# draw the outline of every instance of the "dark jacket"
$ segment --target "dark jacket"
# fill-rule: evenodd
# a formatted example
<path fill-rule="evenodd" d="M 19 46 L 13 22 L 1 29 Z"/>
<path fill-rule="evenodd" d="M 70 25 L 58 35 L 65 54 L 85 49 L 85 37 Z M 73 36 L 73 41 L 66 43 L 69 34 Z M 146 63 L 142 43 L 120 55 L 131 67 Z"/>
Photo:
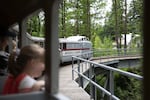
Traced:
<path fill-rule="evenodd" d="M 0 75 L 5 75 L 7 72 L 8 64 L 8 60 L 9 54 L 7 52 L 1 51 L 0 52 Z"/>

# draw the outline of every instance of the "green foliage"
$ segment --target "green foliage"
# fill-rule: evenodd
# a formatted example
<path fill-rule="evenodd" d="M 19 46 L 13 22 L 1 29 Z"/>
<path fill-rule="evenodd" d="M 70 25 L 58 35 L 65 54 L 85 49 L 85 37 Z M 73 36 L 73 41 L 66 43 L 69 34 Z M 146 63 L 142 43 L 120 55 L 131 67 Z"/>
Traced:
<path fill-rule="evenodd" d="M 43 37 L 44 37 L 44 34 L 40 34 L 37 32 L 32 32 L 32 36 Z"/>
<path fill-rule="evenodd" d="M 27 32 L 32 35 L 34 36 L 43 37 L 44 35 L 45 30 L 44 27 L 44 13 L 42 12 L 38 13 L 40 14 L 35 15 L 28 19 L 27 24 Z"/>
<path fill-rule="evenodd" d="M 124 1 L 126 0 L 112 0 L 113 3 L 111 12 L 108 12 L 107 14 L 107 18 L 106 18 L 103 32 L 101 32 L 101 36 L 103 37 L 107 36 L 111 36 L 113 39 L 114 40 L 116 41 L 116 39 L 121 37 L 121 34 L 125 34 L 124 33 L 128 34 L 129 33 L 137 34 L 141 35 L 142 38 L 142 30 L 143 14 L 143 1 L 141 0 L 131 0 L 130 7 L 127 8 L 128 12 L 127 10 L 127 16 L 126 16 L 125 16 L 124 11 L 125 13 L 125 5 L 124 7 L 125 2 Z M 125 28 L 125 22 L 126 24 L 127 26 L 127 33 L 126 33 Z M 126 22 L 125 21 L 125 17 L 128 17 L 127 18 L 127 22 Z M 117 2 L 115 6 L 115 1 Z M 134 46 L 134 44 L 131 45 Z M 114 9 L 117 8 L 116 10 Z M 120 45 L 119 43 L 118 45 Z"/>
<path fill-rule="evenodd" d="M 114 93 L 116 94 L 113 94 L 121 99 L 119 100 L 142 100 L 142 97 L 143 89 L 141 81 L 133 78 L 130 78 L 126 76 L 116 73 L 114 73 L 114 83 L 115 81 L 114 86 L 115 84 L 114 90 L 115 88 Z M 96 76 L 96 81 L 99 85 L 103 87 L 106 81 L 106 76 L 108 75 L 104 74 L 100 74 Z M 142 74 L 141 67 L 134 67 L 130 68 L 122 68 L 122 70 L 130 72 L 137 74 L 143 75 Z M 102 97 L 102 91 L 99 91 L 97 88 L 97 99 L 99 100 L 104 99 L 102 100 L 108 100 L 107 96 L 105 95 L 103 99 Z M 90 85 L 88 85 L 88 87 L 86 89 L 87 92 L 90 93 Z M 108 90 L 108 87 L 107 88 Z"/>
<path fill-rule="evenodd" d="M 95 35 L 94 44 L 93 42 L 94 48 L 95 49 L 107 49 L 105 48 L 109 49 L 112 49 L 113 48 L 112 41 L 109 37 L 100 38 L 99 36 Z"/>
<path fill-rule="evenodd" d="M 104 47 L 102 48 L 106 48 L 111 49 L 113 48 L 112 42 L 113 43 L 111 39 L 112 38 L 106 37 L 105 36 L 103 40 L 104 46 L 103 44 Z"/>
<path fill-rule="evenodd" d="M 127 10 L 127 22 L 126 22 L 125 21 L 124 11 L 125 12 L 124 6 L 125 0 L 112 0 L 112 7 L 111 11 L 107 12 L 105 8 L 107 4 L 108 3 L 104 0 L 63 0 L 62 4 L 60 5 L 59 14 L 59 37 L 66 37 L 74 35 L 84 35 L 88 37 L 92 42 L 94 48 L 113 48 L 112 46 L 112 42 L 117 41 L 117 39 L 121 38 L 121 34 L 125 34 L 125 27 L 124 29 L 125 23 L 126 23 L 128 32 L 127 33 L 139 34 L 142 35 L 142 31 L 143 11 L 143 1 L 141 0 L 131 0 L 131 2 L 130 6 Z M 44 26 L 44 14 L 40 14 L 33 16 L 28 20 L 27 25 L 27 31 L 31 34 L 35 36 L 44 36 L 44 31 L 45 33 Z M 130 44 L 133 45 L 130 47 L 136 47 L 135 43 Z M 114 5 L 114 1 L 116 1 L 118 5 Z M 102 23 L 101 20 L 105 20 L 105 23 Z M 114 9 L 117 8 L 117 10 Z"/>
<path fill-rule="evenodd" d="M 132 2 L 131 0 L 130 9 L 128 15 L 130 23 L 129 24 L 129 31 L 132 33 L 136 34 L 140 34 L 141 35 L 142 34 L 142 30 L 143 16 L 143 0 L 133 0 Z"/>
<path fill-rule="evenodd" d="M 104 0 L 98 1 L 100 0 L 73 0 L 69 1 L 67 0 L 63 0 L 63 1 L 60 8 L 59 23 L 59 37 L 67 37 L 73 35 L 83 35 L 87 36 L 93 42 L 92 37 L 95 33 L 98 34 L 100 33 L 96 30 L 98 29 L 102 29 L 98 26 L 102 26 L 98 23 L 96 26 L 94 22 L 95 22 L 101 19 L 103 14 L 102 7 L 103 9 L 106 5 L 106 2 Z M 93 9 L 95 10 L 93 13 Z M 96 17 L 99 16 L 101 17 Z"/>
<path fill-rule="evenodd" d="M 102 42 L 100 38 L 98 37 L 100 36 L 95 36 L 94 45 L 93 43 L 95 49 L 96 48 L 101 48 L 102 46 Z"/>
<path fill-rule="evenodd" d="M 140 80 L 138 80 L 131 78 L 121 75 L 120 75 L 116 73 L 115 76 L 115 95 L 117 96 L 122 100 L 142 100 L 142 95 L 143 91 L 142 84 Z M 137 74 L 142 74 L 141 67 L 136 67 L 132 68 L 123 68 L 123 70 Z"/>

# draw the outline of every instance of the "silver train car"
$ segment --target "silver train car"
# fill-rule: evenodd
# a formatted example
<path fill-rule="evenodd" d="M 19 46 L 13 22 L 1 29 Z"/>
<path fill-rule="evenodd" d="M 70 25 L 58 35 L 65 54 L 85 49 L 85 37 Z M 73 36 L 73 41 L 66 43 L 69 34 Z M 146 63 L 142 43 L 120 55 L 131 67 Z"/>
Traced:
<path fill-rule="evenodd" d="M 59 38 L 59 47 L 60 57 L 60 61 L 61 63 L 68 62 L 72 61 L 72 56 L 76 56 L 81 57 L 85 59 L 89 59 L 93 56 L 92 49 L 92 44 L 86 36 L 82 36 L 76 35 L 78 36 L 71 36 L 67 38 Z M 27 33 L 28 43 L 26 44 L 32 43 L 36 43 L 43 47 L 44 47 L 44 38 L 31 36 L 31 35 Z"/>
<path fill-rule="evenodd" d="M 61 63 L 66 62 L 72 61 L 72 58 L 70 57 L 74 56 L 78 56 L 86 59 L 90 59 L 92 56 L 92 44 L 88 39 L 87 37 L 83 36 L 71 36 L 67 38 L 60 38 L 59 41 L 59 47 L 60 53 Z"/>

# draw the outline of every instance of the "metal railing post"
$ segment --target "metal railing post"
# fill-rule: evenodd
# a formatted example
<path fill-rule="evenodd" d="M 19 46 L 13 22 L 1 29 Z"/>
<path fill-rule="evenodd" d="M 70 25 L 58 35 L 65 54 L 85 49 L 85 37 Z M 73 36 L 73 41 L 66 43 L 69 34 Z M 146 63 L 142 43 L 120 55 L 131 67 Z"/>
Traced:
<path fill-rule="evenodd" d="M 74 80 L 74 58 L 72 56 L 72 80 Z"/>
<path fill-rule="evenodd" d="M 90 93 L 91 99 L 97 100 L 97 91 L 96 86 L 91 83 L 90 84 Z M 93 68 L 92 64 L 90 64 L 89 75 L 89 79 L 95 82 L 96 80 L 95 75 L 93 75 L 94 73 L 93 72 Z"/>
<path fill-rule="evenodd" d="M 110 75 L 106 74 L 106 80 L 104 84 L 104 88 L 107 89 L 109 80 L 109 76 Z M 104 97 L 106 93 L 102 91 L 102 94 L 101 95 L 104 100 Z"/>
<path fill-rule="evenodd" d="M 91 99 L 94 99 L 94 92 L 93 85 L 94 84 L 90 83 L 90 95 Z M 92 64 L 90 64 L 89 73 L 89 79 L 92 80 Z"/>
<path fill-rule="evenodd" d="M 109 100 L 112 100 L 112 95 L 114 95 L 114 78 L 113 71 L 109 71 L 109 90 L 111 94 L 111 95 Z"/>
<path fill-rule="evenodd" d="M 79 87 L 82 87 L 82 80 L 80 74 L 79 74 L 78 75 Z M 77 68 L 79 73 L 82 72 L 80 70 L 80 60 L 78 58 L 77 63 L 78 67 Z"/>
<path fill-rule="evenodd" d="M 81 71 L 80 69 L 81 73 L 85 70 L 83 70 L 84 63 L 81 62 Z"/>
<path fill-rule="evenodd" d="M 94 91 L 95 89 L 94 94 L 94 100 L 97 100 L 97 89 L 95 85 L 94 87 Z M 96 81 L 96 76 L 94 74 L 94 79 L 93 79 L 95 83 Z"/>

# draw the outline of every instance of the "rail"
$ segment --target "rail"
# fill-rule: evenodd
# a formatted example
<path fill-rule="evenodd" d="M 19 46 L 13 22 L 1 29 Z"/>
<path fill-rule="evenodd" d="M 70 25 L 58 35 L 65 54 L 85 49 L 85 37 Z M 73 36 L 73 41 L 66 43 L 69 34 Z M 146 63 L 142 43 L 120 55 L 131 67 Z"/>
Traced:
<path fill-rule="evenodd" d="M 132 56 L 130 55 L 135 56 L 143 55 L 142 54 L 142 49 L 138 48 L 129 48 L 125 49 L 121 48 L 119 49 L 93 49 L 93 56 L 96 57 L 104 58 L 108 57 L 106 58 L 111 57 L 115 57 L 118 56 L 116 57 L 121 56 Z"/>
<path fill-rule="evenodd" d="M 91 60 L 87 60 L 79 57 L 73 56 L 72 57 L 72 80 L 75 80 L 74 76 L 76 72 L 79 78 L 79 86 L 80 86 L 81 80 L 80 79 L 83 78 L 88 81 L 90 81 L 88 82 L 96 87 L 96 89 L 102 90 L 101 91 L 108 95 L 110 100 L 114 99 L 115 100 L 120 100 L 119 98 L 114 95 L 114 85 L 113 72 L 118 72 L 118 73 L 128 77 L 130 77 L 134 78 L 138 80 L 143 80 L 143 77 L 139 75 L 132 73 L 128 72 L 115 68 L 105 65 L 90 61 Z M 91 79 L 92 77 L 91 78 L 92 74 L 92 70 L 94 66 L 96 66 L 104 69 L 108 71 L 109 71 L 109 91 L 107 90 L 103 87 L 98 84 Z M 87 77 L 86 75 L 84 75 L 83 71 L 81 71 L 81 66 L 82 68 L 83 70 L 83 65 L 82 67 L 80 63 L 81 62 L 83 63 L 84 62 L 88 64 L 85 64 L 89 66 L 90 73 L 88 74 L 91 74 Z M 91 98 L 95 98 L 92 92 L 90 92 Z M 75 66 L 74 61 L 77 60 L 77 66 Z M 93 88 L 91 88 L 90 87 L 90 91 L 94 91 L 92 90 L 91 89 Z"/>

